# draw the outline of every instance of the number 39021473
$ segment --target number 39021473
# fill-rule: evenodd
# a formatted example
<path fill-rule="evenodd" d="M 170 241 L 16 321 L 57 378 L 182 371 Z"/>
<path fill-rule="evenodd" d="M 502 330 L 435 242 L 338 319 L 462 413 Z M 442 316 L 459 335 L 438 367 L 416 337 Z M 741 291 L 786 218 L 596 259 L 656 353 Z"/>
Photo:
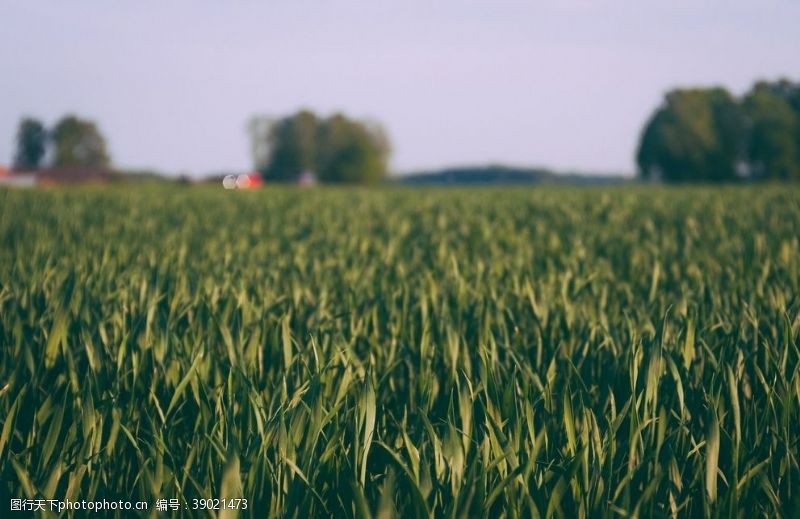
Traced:
<path fill-rule="evenodd" d="M 244 498 L 234 498 L 226 499 L 211 498 L 207 499 L 192 499 L 192 509 L 199 510 L 216 510 L 233 509 L 246 510 L 248 507 L 248 500 Z"/>

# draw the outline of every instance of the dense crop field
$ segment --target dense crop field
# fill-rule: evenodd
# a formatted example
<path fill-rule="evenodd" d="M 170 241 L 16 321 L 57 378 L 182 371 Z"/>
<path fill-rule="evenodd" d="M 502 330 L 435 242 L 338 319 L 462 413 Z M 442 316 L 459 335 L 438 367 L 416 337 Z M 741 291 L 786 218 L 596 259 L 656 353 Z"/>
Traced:
<path fill-rule="evenodd" d="M 204 188 L 0 191 L 0 516 L 11 498 L 148 500 L 179 498 L 188 515 L 194 498 L 247 497 L 247 516 L 463 517 L 732 516 L 799 517 L 800 499 L 800 189 L 771 188 L 673 189 L 309 190 L 272 190 L 233 194 Z"/>

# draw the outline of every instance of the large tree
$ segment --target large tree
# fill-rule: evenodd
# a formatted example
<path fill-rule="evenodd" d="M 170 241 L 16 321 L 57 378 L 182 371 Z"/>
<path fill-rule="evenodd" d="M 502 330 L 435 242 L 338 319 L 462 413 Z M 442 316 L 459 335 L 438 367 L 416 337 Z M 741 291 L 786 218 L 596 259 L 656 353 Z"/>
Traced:
<path fill-rule="evenodd" d="M 314 172 L 321 182 L 373 182 L 385 177 L 389 148 L 388 139 L 380 126 L 375 123 L 352 120 L 341 114 L 336 114 L 328 118 L 321 118 L 304 109 L 290 116 L 278 119 L 258 118 L 251 119 L 248 128 L 252 141 L 254 165 L 268 181 L 295 181 L 305 171 Z"/>
<path fill-rule="evenodd" d="M 110 159 L 107 151 L 105 139 L 96 124 L 92 121 L 79 118 L 74 115 L 67 115 L 56 124 L 52 132 L 52 139 L 54 147 L 53 167 L 107 168 L 110 164 Z"/>
<path fill-rule="evenodd" d="M 646 178 L 656 178 L 668 181 L 722 181 L 735 179 L 760 180 L 800 180 L 800 84 L 784 79 L 771 82 L 759 82 L 741 99 L 735 99 L 722 89 L 675 90 L 667 95 L 665 101 L 651 117 L 642 134 L 637 154 L 637 158 L 640 174 Z"/>
<path fill-rule="evenodd" d="M 16 138 L 16 149 L 13 162 L 13 167 L 18 170 L 29 170 L 38 169 L 41 165 L 46 153 L 47 137 L 47 131 L 44 125 L 38 120 L 33 118 L 25 117 L 19 123 Z"/>
<path fill-rule="evenodd" d="M 637 161 L 641 175 L 647 178 L 655 178 L 670 182 L 695 181 L 722 181 L 735 179 L 738 166 L 743 158 L 745 129 L 743 115 L 735 99 L 723 88 L 675 90 L 667 94 L 664 104 L 655 112 L 643 131 L 637 154 Z"/>
<path fill-rule="evenodd" d="M 269 152 L 266 164 L 262 164 L 260 169 L 265 179 L 283 181 L 294 181 L 305 171 L 311 171 L 315 169 L 317 138 L 319 121 L 316 115 L 310 111 L 302 110 L 291 116 L 272 121 L 266 134 Z"/>
<path fill-rule="evenodd" d="M 367 123 L 351 120 L 340 114 L 336 114 L 322 122 L 319 133 L 318 166 L 317 172 L 319 181 L 337 183 L 373 183 L 385 178 L 389 147 L 388 139 L 380 126 L 375 123 Z"/>
<path fill-rule="evenodd" d="M 748 160 L 750 173 L 754 179 L 778 179 L 783 180 L 800 179 L 800 85 L 783 80 L 774 83 L 758 82 L 744 99 L 743 106 L 748 122 Z"/>

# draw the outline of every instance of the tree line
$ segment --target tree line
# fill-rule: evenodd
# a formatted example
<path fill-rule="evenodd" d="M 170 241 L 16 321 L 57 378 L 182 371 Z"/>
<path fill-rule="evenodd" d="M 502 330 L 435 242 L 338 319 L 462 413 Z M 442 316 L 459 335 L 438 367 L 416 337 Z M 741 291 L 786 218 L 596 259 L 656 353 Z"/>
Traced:
<path fill-rule="evenodd" d="M 303 110 L 282 118 L 253 117 L 248 124 L 254 164 L 265 180 L 276 182 L 295 182 L 306 172 L 314 175 L 318 181 L 329 183 L 368 183 L 377 182 L 385 178 L 390 147 L 386 133 L 378 123 L 353 119 L 339 113 L 324 118 L 308 110 Z M 20 171 L 36 170 L 42 167 L 106 169 L 111 163 L 105 139 L 95 122 L 72 115 L 66 115 L 51 128 L 47 128 L 39 119 L 25 117 L 19 122 L 13 164 L 14 169 Z"/>
<path fill-rule="evenodd" d="M 71 114 L 63 117 L 51 128 L 47 128 L 39 119 L 24 117 L 19 124 L 16 137 L 16 149 L 13 161 L 13 168 L 20 171 L 34 170 L 47 166 L 58 168 L 81 168 L 104 169 L 110 166 L 110 159 L 105 139 L 96 124 L 92 121 Z"/>
<path fill-rule="evenodd" d="M 785 79 L 771 82 L 759 81 L 744 95 L 737 98 L 723 88 L 676 89 L 666 94 L 664 101 L 647 122 L 641 135 L 636 158 L 640 177 L 669 182 L 689 182 L 696 181 L 713 182 L 751 180 L 800 180 L 800 84 Z"/>
<path fill-rule="evenodd" d="M 800 180 L 800 83 L 784 80 L 758 82 L 740 98 L 720 87 L 671 90 L 648 120 L 641 134 L 636 157 L 639 174 L 643 178 L 668 182 L 711 182 L 775 180 Z M 378 123 L 350 118 L 340 113 L 322 117 L 307 109 L 284 117 L 253 117 L 248 124 L 254 166 L 268 182 L 295 182 L 305 173 L 313 173 L 318 181 L 326 183 L 369 183 L 381 181 L 386 177 L 390 145 L 387 135 Z M 33 170 L 46 166 L 58 168 L 76 167 L 98 169 L 108 168 L 111 163 L 105 139 L 95 122 L 71 114 L 62 117 L 51 129 L 35 118 L 25 117 L 19 123 L 13 166 L 16 170 Z"/>

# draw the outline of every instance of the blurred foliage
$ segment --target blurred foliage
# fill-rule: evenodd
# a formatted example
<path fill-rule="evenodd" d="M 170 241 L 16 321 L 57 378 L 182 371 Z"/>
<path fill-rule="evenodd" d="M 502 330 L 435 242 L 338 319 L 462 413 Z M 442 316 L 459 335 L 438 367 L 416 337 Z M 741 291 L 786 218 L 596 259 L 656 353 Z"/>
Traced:
<path fill-rule="evenodd" d="M 48 137 L 46 128 L 42 122 L 33 118 L 25 117 L 19 123 L 16 138 L 16 149 L 13 161 L 13 168 L 21 171 L 38 169 L 42 164 L 45 157 Z"/>
<path fill-rule="evenodd" d="M 775 83 L 759 82 L 741 99 L 736 99 L 723 88 L 675 90 L 668 93 L 662 106 L 658 108 L 644 128 L 637 152 L 637 162 L 641 176 L 671 182 L 757 180 L 773 179 L 786 180 L 800 180 L 800 84 L 781 79 Z"/>
<path fill-rule="evenodd" d="M 58 168 L 79 168 L 102 169 L 110 166 L 110 159 L 107 151 L 105 139 L 96 124 L 92 121 L 80 118 L 74 115 L 67 115 L 58 121 L 52 131 L 51 136 L 54 148 L 53 153 L 52 166 Z"/>
<path fill-rule="evenodd" d="M 452 167 L 436 170 L 413 172 L 394 177 L 392 181 L 396 183 L 414 185 L 488 185 L 492 184 L 505 185 L 531 184 L 535 183 L 585 185 L 604 185 L 624 183 L 629 180 L 620 174 L 596 173 L 588 174 L 568 171 L 558 173 L 542 167 L 514 167 L 497 164 Z"/>
<path fill-rule="evenodd" d="M 266 180 L 277 181 L 296 181 L 304 171 L 314 173 L 319 181 L 330 183 L 374 183 L 385 177 L 390 148 L 388 139 L 380 126 L 373 122 L 352 120 L 341 114 L 335 114 L 327 118 L 322 118 L 307 110 L 302 110 L 290 116 L 278 119 L 255 117 L 248 124 L 255 167 L 260 171 Z"/>
<path fill-rule="evenodd" d="M 750 137 L 747 151 L 755 178 L 773 178 L 785 180 L 800 179 L 800 84 L 792 84 L 787 82 L 769 83 L 760 82 L 746 96 L 743 103 L 744 111 L 750 123 Z"/>
<path fill-rule="evenodd" d="M 386 164 L 390 148 L 388 139 L 380 126 L 374 123 L 354 121 L 340 114 L 336 114 L 320 122 L 319 126 L 316 173 L 321 182 L 372 183 L 379 181 L 386 175 Z"/>

